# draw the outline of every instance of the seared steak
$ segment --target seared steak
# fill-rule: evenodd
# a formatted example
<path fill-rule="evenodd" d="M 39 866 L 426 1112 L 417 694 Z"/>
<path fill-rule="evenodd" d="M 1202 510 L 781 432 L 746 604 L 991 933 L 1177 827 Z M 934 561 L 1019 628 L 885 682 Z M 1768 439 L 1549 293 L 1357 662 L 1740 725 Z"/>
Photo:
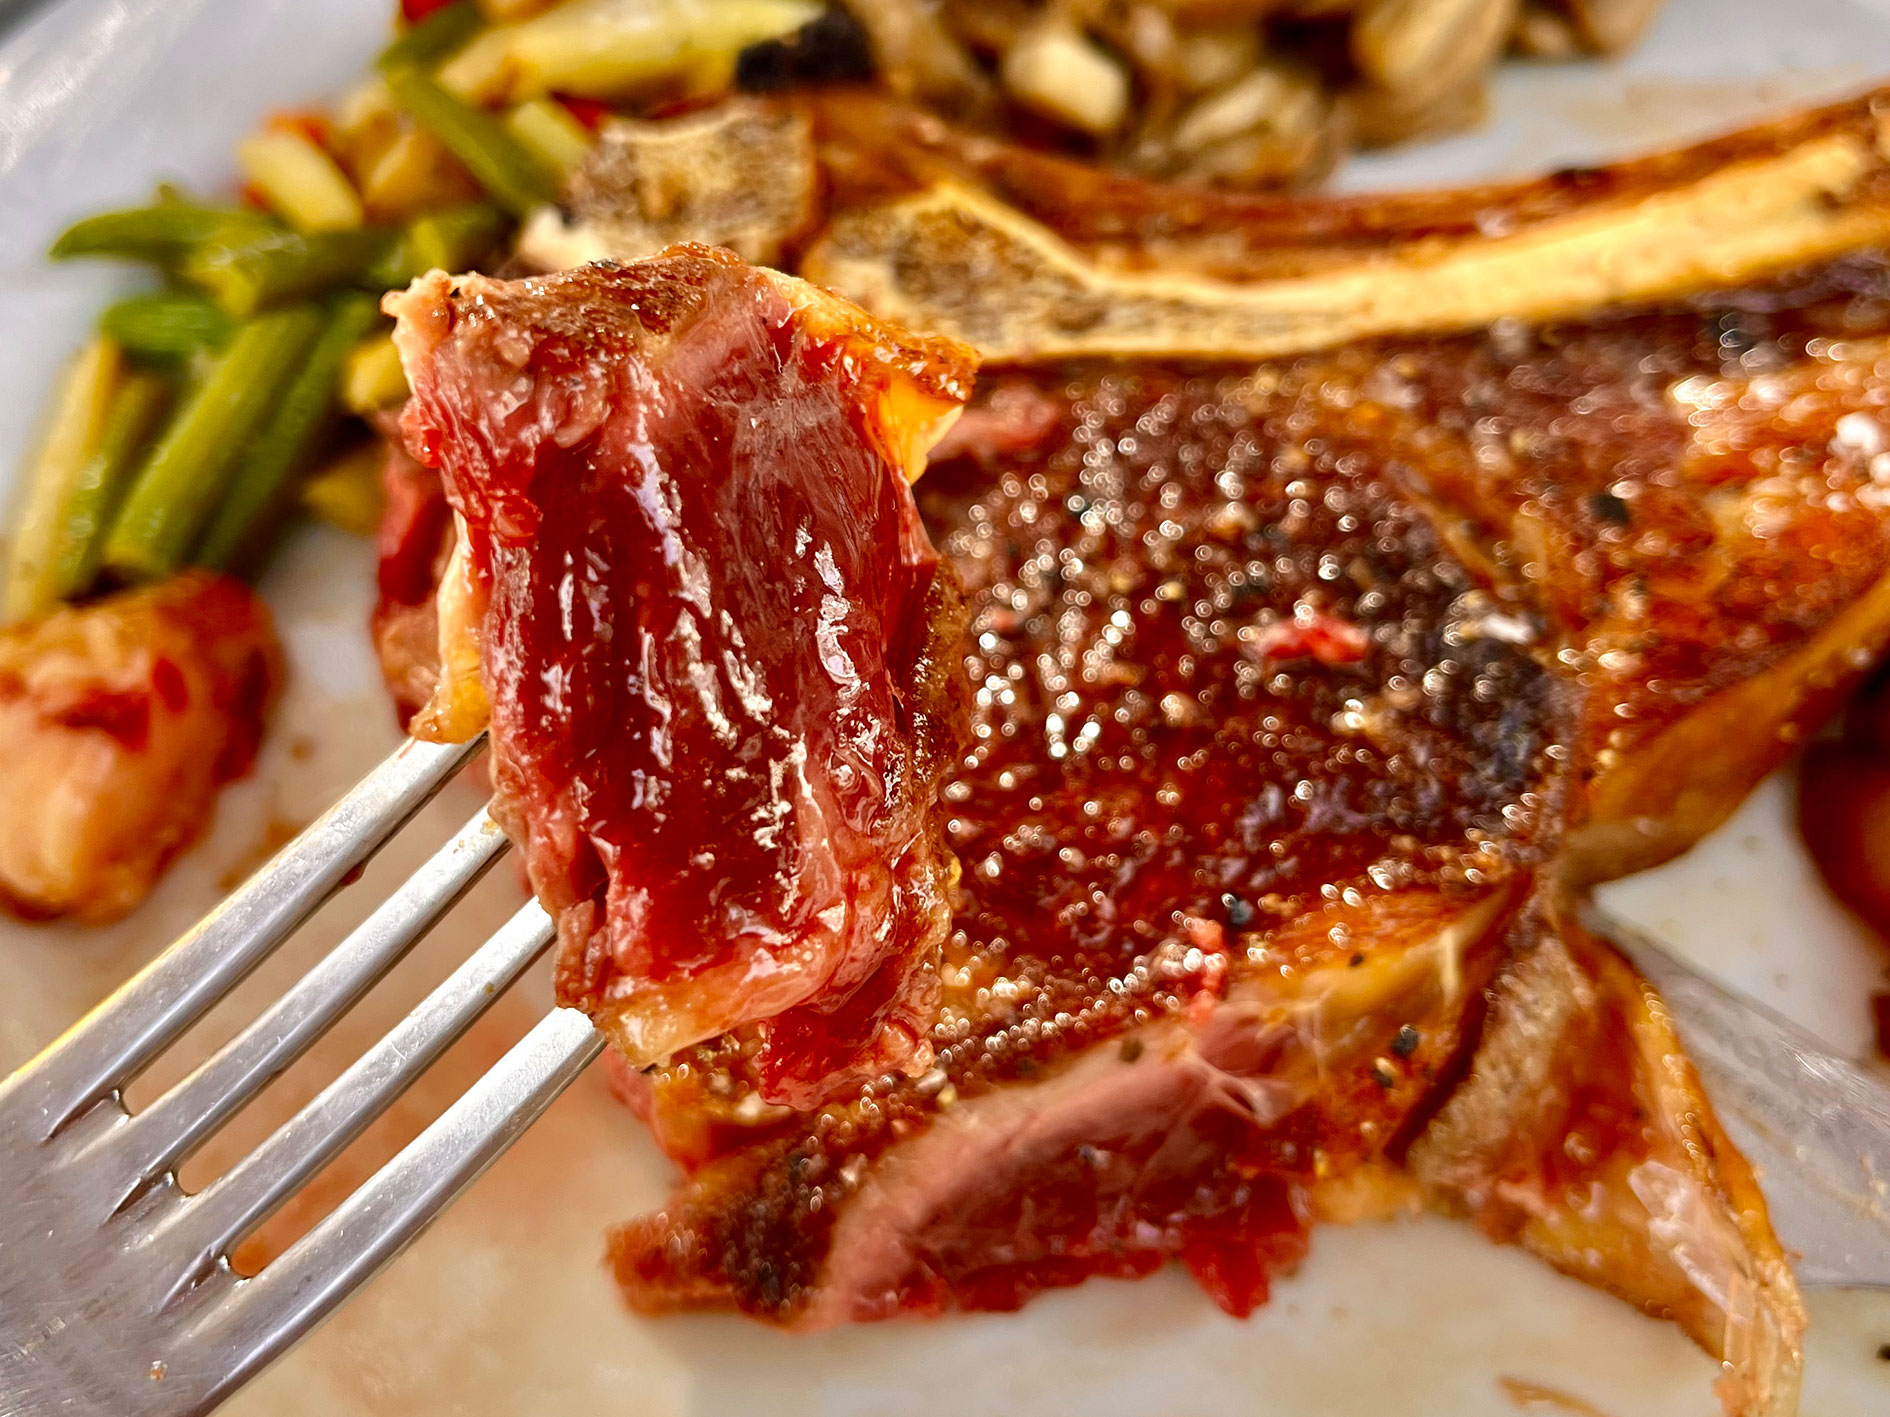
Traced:
<path fill-rule="evenodd" d="M 1282 449 L 1264 410 L 1291 419 L 1300 393 L 1229 378 L 1098 371 L 1039 387 L 1063 412 L 1044 439 L 987 470 L 974 455 L 934 470 L 920 486 L 938 539 L 972 590 L 973 748 L 944 791 L 950 840 L 963 862 L 960 905 L 942 965 L 936 1072 L 805 1119 L 763 1118 L 776 1136 L 704 1168 L 672 1207 L 618 1237 L 618 1270 L 641 1305 L 727 1301 L 781 1322 L 818 1323 L 951 1306 L 1012 1307 L 1043 1287 L 1185 1260 L 1231 1310 L 1243 1313 L 1263 1297 L 1269 1272 L 1302 1250 L 1315 1182 L 1382 1156 L 1454 1052 L 1464 1006 L 1497 965 L 1505 920 L 1539 860 L 1554 810 L 1565 695 L 1519 643 L 1532 625 L 1479 590 L 1418 512 L 1382 479 Z M 656 1111 L 720 1117 L 724 1146 L 753 1089 L 738 1054 L 707 1047 L 656 1077 Z"/>
<path fill-rule="evenodd" d="M 1182 1259 L 1227 1308 L 1245 1311 L 1319 1216 L 1369 1214 L 1417 1193 L 1683 1324 L 1734 1366 L 1734 1401 L 1753 1409 L 1791 1385 L 1801 1315 L 1761 1201 L 1630 970 L 1569 921 L 1568 889 L 1666 856 L 1715 824 L 1884 638 L 1890 539 L 1890 471 L 1857 430 L 1890 409 L 1890 266 L 1863 256 L 1794 279 L 1684 307 L 1470 337 L 1369 345 L 1221 374 L 1092 368 L 989 378 L 965 425 L 989 431 L 919 486 L 936 540 L 972 590 L 973 748 L 942 792 L 963 872 L 927 1077 L 885 1080 L 808 1118 L 759 1107 L 740 1053 L 709 1044 L 643 1082 L 640 1103 L 692 1175 L 671 1204 L 615 1237 L 617 1273 L 640 1308 L 728 1305 L 796 1326 L 951 1307 L 1010 1307 L 1043 1287 Z"/>
<path fill-rule="evenodd" d="M 949 756 L 961 601 L 926 538 L 906 482 L 964 399 L 971 367 L 965 350 L 888 331 L 833 297 L 705 248 L 680 248 L 645 262 L 514 283 L 436 275 L 391 301 L 414 394 L 404 421 L 415 458 L 440 468 L 461 535 L 440 594 L 442 685 L 413 727 L 424 736 L 463 737 L 490 715 L 496 816 L 524 845 L 533 886 L 560 924 L 559 998 L 591 1012 L 639 1064 L 741 1027 L 763 1096 L 804 1107 L 868 1076 L 926 1071 L 951 862 L 931 806 Z"/>
<path fill-rule="evenodd" d="M 887 316 L 961 335 L 997 366 L 919 490 L 931 534 L 970 594 L 971 739 L 941 789 L 944 840 L 963 866 L 929 996 L 903 1016 L 890 1060 L 861 1047 L 847 1088 L 784 1090 L 753 1027 L 703 1039 L 616 1081 L 688 1176 L 669 1203 L 612 1238 L 615 1271 L 638 1308 L 732 1307 L 789 1326 L 1018 1304 L 1045 1288 L 1182 1261 L 1226 1309 L 1245 1313 L 1304 1251 L 1311 1224 L 1431 1204 L 1678 1323 L 1725 1362 L 1729 1410 L 1773 1412 L 1795 1391 L 1802 1309 L 1749 1170 L 1722 1136 L 1653 994 L 1573 914 L 1582 885 L 1664 859 L 1718 823 L 1870 661 L 1890 628 L 1890 363 L 1890 153 L 1869 99 L 1621 168 L 1517 187 L 1395 199 L 1229 199 L 1143 187 L 838 98 L 809 105 L 835 207 L 806 268 Z"/>

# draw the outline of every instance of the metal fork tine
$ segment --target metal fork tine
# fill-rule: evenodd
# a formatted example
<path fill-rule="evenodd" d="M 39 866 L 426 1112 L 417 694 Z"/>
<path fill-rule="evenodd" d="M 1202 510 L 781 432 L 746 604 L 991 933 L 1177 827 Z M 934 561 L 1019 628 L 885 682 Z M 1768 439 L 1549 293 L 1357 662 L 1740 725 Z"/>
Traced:
<path fill-rule="evenodd" d="M 159 1224 L 166 1244 L 183 1250 L 187 1266 L 176 1287 L 179 1292 L 202 1277 L 215 1262 L 335 1156 L 400 1094 L 505 991 L 551 942 L 555 927 L 536 902 L 525 905 L 402 1021 L 313 1100 L 244 1159 Z"/>
<path fill-rule="evenodd" d="M 232 1390 L 297 1341 L 374 1273 L 401 1252 L 462 1191 L 483 1173 L 603 1050 L 604 1039 L 582 1012 L 560 1008 L 548 1015 L 417 1138 L 318 1225 L 254 1278 L 241 1284 L 218 1312 L 218 1338 L 237 1359 L 224 1392 Z"/>
<path fill-rule="evenodd" d="M 262 961 L 398 829 L 482 746 L 483 737 L 464 744 L 441 746 L 408 741 L 197 926 L 97 1007 L 14 1081 L 41 1120 L 42 1138 L 49 1138 L 97 1102 L 120 1091 L 162 1051 Z"/>
<path fill-rule="evenodd" d="M 125 1198 L 171 1169 L 313 1043 L 432 928 L 510 846 L 509 841 L 483 809 L 340 944 L 243 1031 L 176 1086 L 99 1141 L 93 1165 L 112 1161 L 125 1171 Z"/>

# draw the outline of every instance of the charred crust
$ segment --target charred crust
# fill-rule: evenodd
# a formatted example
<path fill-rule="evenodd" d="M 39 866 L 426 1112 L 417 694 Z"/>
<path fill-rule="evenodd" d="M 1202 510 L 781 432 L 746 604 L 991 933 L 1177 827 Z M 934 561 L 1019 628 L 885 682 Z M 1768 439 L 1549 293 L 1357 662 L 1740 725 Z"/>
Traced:
<path fill-rule="evenodd" d="M 875 66 L 871 42 L 863 27 L 844 6 L 832 6 L 790 36 L 750 46 L 737 57 L 736 86 L 747 92 L 768 93 L 815 84 L 864 83 L 874 78 Z"/>

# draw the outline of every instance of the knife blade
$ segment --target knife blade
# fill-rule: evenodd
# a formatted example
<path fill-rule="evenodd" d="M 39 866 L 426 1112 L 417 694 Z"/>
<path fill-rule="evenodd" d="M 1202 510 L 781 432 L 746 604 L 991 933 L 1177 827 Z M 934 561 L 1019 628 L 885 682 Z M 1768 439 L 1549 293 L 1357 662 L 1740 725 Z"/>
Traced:
<path fill-rule="evenodd" d="M 1654 940 L 1590 908 L 1588 924 L 1595 933 L 1613 942 L 1660 992 L 1724 1128 L 1757 1170 L 1779 1238 L 1801 1257 L 1796 1271 L 1804 1285 L 1890 1285 L 1890 1085 L 1861 1065 L 1828 1051 L 1804 1029 L 1706 977 L 1666 952 Z"/>

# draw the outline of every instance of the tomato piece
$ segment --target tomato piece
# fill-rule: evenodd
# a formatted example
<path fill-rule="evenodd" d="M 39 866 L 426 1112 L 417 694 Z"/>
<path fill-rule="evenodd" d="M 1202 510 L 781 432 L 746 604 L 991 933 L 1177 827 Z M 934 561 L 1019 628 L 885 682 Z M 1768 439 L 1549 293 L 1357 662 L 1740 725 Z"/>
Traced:
<path fill-rule="evenodd" d="M 566 108 L 579 123 L 592 132 L 599 131 L 607 119 L 613 114 L 613 110 L 605 103 L 595 99 L 564 93 L 556 93 L 554 98 Z"/>
<path fill-rule="evenodd" d="M 1801 832 L 1816 866 L 1836 898 L 1879 933 L 1890 939 L 1890 756 L 1849 742 L 1820 742 L 1809 748 L 1800 772 L 1798 809 Z"/>

